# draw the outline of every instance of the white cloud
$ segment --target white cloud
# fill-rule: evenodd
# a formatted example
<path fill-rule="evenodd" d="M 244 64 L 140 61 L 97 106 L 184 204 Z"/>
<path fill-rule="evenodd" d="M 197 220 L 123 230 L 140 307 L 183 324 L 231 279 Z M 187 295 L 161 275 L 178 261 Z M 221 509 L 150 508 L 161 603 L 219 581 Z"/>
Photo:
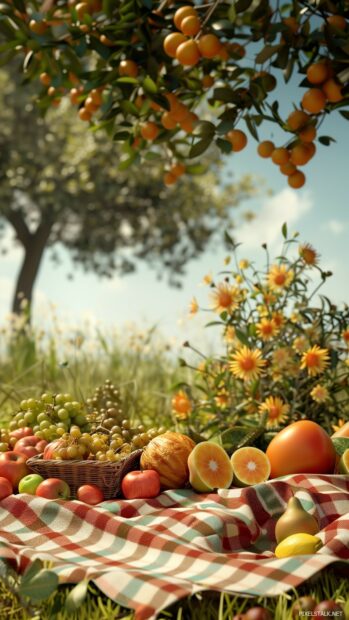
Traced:
<path fill-rule="evenodd" d="M 324 225 L 325 230 L 331 230 L 329 231 L 336 235 L 340 234 L 344 231 L 346 227 L 346 223 L 345 222 L 334 219 L 329 221 Z"/>
<path fill-rule="evenodd" d="M 286 188 L 263 203 L 262 207 L 253 220 L 245 223 L 234 232 L 239 241 L 243 243 L 246 248 L 255 248 L 266 242 L 269 246 L 274 244 L 280 240 L 280 232 L 282 224 L 286 222 L 289 228 L 297 222 L 301 220 L 304 215 L 313 208 L 313 203 L 309 194 L 299 194 L 290 189 Z"/>

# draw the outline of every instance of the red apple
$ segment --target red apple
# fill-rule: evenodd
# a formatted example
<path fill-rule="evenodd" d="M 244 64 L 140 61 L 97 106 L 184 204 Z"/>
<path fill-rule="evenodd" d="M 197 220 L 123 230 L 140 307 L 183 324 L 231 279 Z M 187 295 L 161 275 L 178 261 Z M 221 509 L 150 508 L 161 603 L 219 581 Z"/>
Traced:
<path fill-rule="evenodd" d="M 65 445 L 65 441 L 60 438 L 53 441 L 47 444 L 45 448 L 44 447 L 43 458 L 45 460 L 49 460 L 53 459 L 54 452 L 61 446 Z"/>
<path fill-rule="evenodd" d="M 92 505 L 96 505 L 103 501 L 104 501 L 104 496 L 102 491 L 97 485 L 91 484 L 86 484 L 79 487 L 77 491 L 77 499 L 88 504 Z"/>
<path fill-rule="evenodd" d="M 160 478 L 157 471 L 149 469 L 144 471 L 132 471 L 125 475 L 121 484 L 122 492 L 125 498 L 128 499 L 142 498 L 143 499 L 156 497 L 160 492 Z"/>
<path fill-rule="evenodd" d="M 24 437 L 31 436 L 33 436 L 33 429 L 29 427 L 23 427 L 10 432 L 9 437 L 10 435 L 10 439 L 13 438 L 17 441 L 18 440 Z M 15 445 L 16 444 L 11 442 L 11 446 Z"/>
<path fill-rule="evenodd" d="M 48 499 L 68 499 L 71 494 L 69 486 L 64 480 L 57 478 L 48 478 L 39 484 L 36 490 L 36 496 Z"/>
<path fill-rule="evenodd" d="M 0 500 L 1 500 L 7 497 L 13 493 L 13 488 L 11 483 L 8 479 L 4 477 L 0 477 Z"/>
<path fill-rule="evenodd" d="M 36 436 L 32 434 L 32 436 L 23 437 L 17 441 L 13 451 L 18 454 L 21 454 L 27 458 L 27 459 L 42 453 L 47 445 L 47 441 Z"/>
<path fill-rule="evenodd" d="M 29 473 L 30 473 L 26 465 L 26 458 L 19 454 L 17 454 L 12 451 L 8 451 L 0 454 L 0 477 L 2 476 L 8 479 L 11 483 L 14 488 L 17 487 L 20 480 Z"/>

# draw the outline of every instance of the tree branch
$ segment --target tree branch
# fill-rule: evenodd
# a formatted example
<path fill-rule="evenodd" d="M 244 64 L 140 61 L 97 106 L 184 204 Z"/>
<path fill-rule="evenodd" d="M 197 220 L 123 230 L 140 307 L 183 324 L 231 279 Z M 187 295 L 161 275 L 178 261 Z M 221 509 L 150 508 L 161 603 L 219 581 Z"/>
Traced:
<path fill-rule="evenodd" d="M 14 229 L 17 237 L 25 248 L 29 242 L 31 235 L 28 227 L 23 216 L 21 211 L 17 209 L 7 211 L 4 215 L 8 221 Z"/>

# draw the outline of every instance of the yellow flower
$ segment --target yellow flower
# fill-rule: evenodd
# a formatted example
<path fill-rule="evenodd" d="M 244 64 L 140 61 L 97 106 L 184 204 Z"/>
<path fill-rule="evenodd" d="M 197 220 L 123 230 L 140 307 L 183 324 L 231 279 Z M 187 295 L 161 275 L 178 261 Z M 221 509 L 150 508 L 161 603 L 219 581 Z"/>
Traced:
<path fill-rule="evenodd" d="M 299 255 L 308 266 L 313 266 L 318 264 L 319 256 L 319 255 L 312 245 L 308 243 L 306 243 L 299 246 Z"/>
<path fill-rule="evenodd" d="M 308 346 L 308 341 L 304 336 L 300 336 L 296 338 L 295 339 L 292 344 L 293 349 L 299 354 L 301 354 L 305 352 Z"/>
<path fill-rule="evenodd" d="M 250 262 L 246 259 L 241 259 L 239 262 L 239 269 L 242 270 L 246 269 L 250 266 Z"/>
<path fill-rule="evenodd" d="M 269 287 L 273 290 L 278 291 L 288 287 L 291 283 L 294 277 L 293 271 L 287 269 L 286 265 L 282 264 L 283 265 L 273 265 L 270 270 L 267 276 L 268 282 Z"/>
<path fill-rule="evenodd" d="M 225 389 L 221 389 L 214 398 L 216 404 L 219 408 L 223 409 L 227 407 L 229 400 L 228 396 L 228 391 Z"/>
<path fill-rule="evenodd" d="M 266 306 L 262 304 L 260 304 L 256 306 L 256 309 L 260 316 L 267 316 L 268 314 L 268 310 Z"/>
<path fill-rule="evenodd" d="M 172 403 L 172 409 L 178 419 L 187 419 L 192 409 L 191 403 L 189 398 L 187 394 L 183 390 L 179 390 L 172 398 L 171 405 Z"/>
<path fill-rule="evenodd" d="M 315 376 L 323 372 L 327 366 L 329 362 L 329 355 L 327 349 L 321 349 L 318 345 L 314 345 L 314 346 L 303 353 L 300 368 L 303 369 L 307 368 L 309 376 Z"/>
<path fill-rule="evenodd" d="M 277 349 L 273 352 L 273 356 L 272 359 L 273 363 L 277 368 L 277 370 L 281 370 L 285 369 L 288 365 L 291 360 L 292 362 L 292 352 L 289 347 L 282 347 L 278 349 Z"/>
<path fill-rule="evenodd" d="M 225 311 L 230 312 L 236 309 L 241 298 L 240 290 L 236 287 L 234 287 L 228 283 L 224 282 L 217 285 L 211 294 L 212 306 L 215 311 L 220 314 Z"/>
<path fill-rule="evenodd" d="M 257 330 L 257 334 L 263 341 L 267 341 L 273 338 L 277 334 L 279 330 L 273 320 L 268 318 L 262 318 L 260 322 L 256 326 Z"/>
<path fill-rule="evenodd" d="M 232 355 L 232 360 L 229 365 L 230 370 L 233 375 L 245 381 L 252 381 L 258 379 L 266 362 L 261 356 L 261 352 L 257 349 L 253 350 L 244 345 L 236 353 Z"/>
<path fill-rule="evenodd" d="M 264 303 L 268 306 L 274 304 L 277 300 L 277 296 L 273 293 L 269 291 L 264 291 L 263 294 Z"/>
<path fill-rule="evenodd" d="M 189 309 L 189 313 L 192 314 L 192 315 L 197 313 L 199 309 L 199 306 L 197 301 L 195 297 L 194 296 L 190 303 Z"/>
<path fill-rule="evenodd" d="M 203 283 L 207 285 L 208 285 L 212 284 L 213 280 L 213 277 L 211 273 L 207 274 L 203 277 Z"/>
<path fill-rule="evenodd" d="M 274 311 L 272 314 L 272 319 L 277 328 L 280 329 L 282 328 L 285 322 L 285 317 L 282 312 L 278 311 Z"/>
<path fill-rule="evenodd" d="M 349 328 L 347 328 L 342 332 L 342 336 L 347 346 L 349 346 Z"/>
<path fill-rule="evenodd" d="M 236 274 L 238 275 L 235 275 L 235 280 L 236 282 L 241 284 L 243 282 L 243 278 L 240 274 Z"/>
<path fill-rule="evenodd" d="M 227 326 L 224 333 L 224 337 L 226 341 L 227 342 L 231 343 L 234 342 L 235 338 L 235 329 L 233 326 L 229 325 L 230 326 Z"/>
<path fill-rule="evenodd" d="M 302 321 L 302 317 L 300 313 L 296 311 L 292 313 L 290 317 L 290 321 L 293 323 L 297 323 Z"/>
<path fill-rule="evenodd" d="M 318 384 L 311 390 L 310 394 L 312 398 L 315 402 L 321 403 L 326 401 L 329 397 L 329 393 L 326 387 L 320 384 Z"/>
<path fill-rule="evenodd" d="M 267 411 L 268 415 L 267 426 L 271 427 L 280 425 L 280 423 L 284 422 L 289 411 L 290 407 L 279 397 L 269 396 L 265 400 L 259 407 L 259 413 L 262 414 Z"/>
<path fill-rule="evenodd" d="M 345 424 L 345 423 L 344 419 L 339 418 L 337 422 L 337 425 L 332 425 L 332 428 L 334 432 L 336 432 L 340 430 Z"/>

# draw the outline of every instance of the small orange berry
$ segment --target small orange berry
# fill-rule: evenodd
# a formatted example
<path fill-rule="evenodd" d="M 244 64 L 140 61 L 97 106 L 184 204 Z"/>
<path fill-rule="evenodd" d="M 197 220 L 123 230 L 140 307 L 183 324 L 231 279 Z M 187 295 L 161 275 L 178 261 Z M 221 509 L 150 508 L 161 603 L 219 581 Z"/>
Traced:
<path fill-rule="evenodd" d="M 264 158 L 267 158 L 271 157 L 273 151 L 275 150 L 275 146 L 273 142 L 267 140 L 260 143 L 257 148 L 257 151 L 260 156 Z"/>
<path fill-rule="evenodd" d="M 325 82 L 322 86 L 322 90 L 326 97 L 329 102 L 334 103 L 341 101 L 343 97 L 341 90 L 342 88 L 340 84 L 335 80 L 331 78 Z"/>
<path fill-rule="evenodd" d="M 95 105 L 100 106 L 102 103 L 102 97 L 100 91 L 97 89 L 92 89 L 90 92 L 89 96 L 91 97 Z"/>
<path fill-rule="evenodd" d="M 189 16 L 193 16 L 197 17 L 198 16 L 197 12 L 193 7 L 188 5 L 189 6 L 184 6 L 179 8 L 175 13 L 174 18 L 174 23 L 177 29 L 181 31 L 181 26 L 182 22 L 185 18 Z"/>
<path fill-rule="evenodd" d="M 83 108 L 80 108 L 78 113 L 79 117 L 82 121 L 87 121 L 87 122 L 91 120 L 91 112 L 86 109 L 87 108 L 81 107 Z"/>
<path fill-rule="evenodd" d="M 47 72 L 44 72 L 40 74 L 39 78 L 41 83 L 45 86 L 49 86 L 51 83 L 52 78 L 51 77 Z"/>
<path fill-rule="evenodd" d="M 292 163 L 290 161 L 280 166 L 280 172 L 285 175 L 288 176 L 296 172 L 297 170 L 296 166 Z"/>
<path fill-rule="evenodd" d="M 175 184 L 177 180 L 177 176 L 171 172 L 166 172 L 164 176 L 164 183 L 166 186 L 170 186 Z"/>
<path fill-rule="evenodd" d="M 298 23 L 296 18 L 291 16 L 286 18 L 285 18 L 282 20 L 285 25 L 292 33 L 292 34 L 296 34 L 298 32 L 299 28 L 299 23 Z"/>
<path fill-rule="evenodd" d="M 78 19 L 81 20 L 84 18 L 85 14 L 88 14 L 89 12 L 89 7 L 87 3 L 88 2 L 80 2 L 82 3 L 78 3 L 75 7 L 75 9 Z"/>
<path fill-rule="evenodd" d="M 53 97 L 56 93 L 56 88 L 52 86 L 49 87 L 47 92 L 48 96 Z"/>
<path fill-rule="evenodd" d="M 326 102 L 326 97 L 323 91 L 319 89 L 315 88 L 310 88 L 303 96 L 302 101 L 302 105 L 304 109 L 308 112 L 312 114 L 317 114 L 321 112 L 325 108 Z"/>
<path fill-rule="evenodd" d="M 46 31 L 48 26 L 46 22 L 45 21 L 41 21 L 31 20 L 29 23 L 29 29 L 35 34 L 40 36 L 44 34 L 45 34 Z"/>
<path fill-rule="evenodd" d="M 122 60 L 119 65 L 119 72 L 120 76 L 131 77 L 135 78 L 138 74 L 138 67 L 136 63 L 132 60 L 126 59 L 127 60 Z"/>
<path fill-rule="evenodd" d="M 288 177 L 288 183 L 292 188 L 297 189 L 301 188 L 305 183 L 306 178 L 305 177 L 304 173 L 300 171 L 296 171 Z"/>
<path fill-rule="evenodd" d="M 311 64 L 308 68 L 306 73 L 308 81 L 312 84 L 321 84 L 327 80 L 329 76 L 329 70 L 328 65 L 324 62 L 319 62 Z"/>
<path fill-rule="evenodd" d="M 200 58 L 200 54 L 198 45 L 195 40 L 191 39 L 187 41 L 182 43 L 181 43 L 177 49 L 176 53 L 176 57 L 179 63 L 185 66 L 194 66 L 199 62 Z"/>
<path fill-rule="evenodd" d="M 329 25 L 340 30 L 345 30 L 347 25 L 347 23 L 344 17 L 340 15 L 332 15 L 326 18 L 326 20 Z"/>
<path fill-rule="evenodd" d="M 173 117 L 172 113 L 168 111 L 165 111 L 162 115 L 161 119 L 161 123 L 165 129 L 169 130 L 173 130 L 177 125 L 177 122 Z"/>
<path fill-rule="evenodd" d="M 187 41 L 187 38 L 181 33 L 175 32 L 177 33 L 172 33 L 166 36 L 163 43 L 163 47 L 166 54 L 171 57 L 175 59 L 178 46 Z"/>
<path fill-rule="evenodd" d="M 184 164 L 180 162 L 178 162 L 172 166 L 170 172 L 177 177 L 177 178 L 181 176 L 185 173 L 186 169 Z"/>
<path fill-rule="evenodd" d="M 246 135 L 243 131 L 236 129 L 233 130 L 227 133 L 226 138 L 230 141 L 232 145 L 232 149 L 234 152 L 238 152 L 244 149 L 247 144 L 247 137 Z"/>
<path fill-rule="evenodd" d="M 198 39 L 198 48 L 201 55 L 205 58 L 213 58 L 218 55 L 220 51 L 222 46 L 221 42 L 216 35 L 210 34 L 205 34 Z"/>
<path fill-rule="evenodd" d="M 307 164 L 310 158 L 311 154 L 308 143 L 301 143 L 295 145 L 291 150 L 290 161 L 296 166 L 301 166 Z"/>
<path fill-rule="evenodd" d="M 316 129 L 313 125 L 308 125 L 302 129 L 301 130 L 298 134 L 299 138 L 304 142 L 311 142 L 315 139 L 317 134 Z"/>
<path fill-rule="evenodd" d="M 181 21 L 180 29 L 184 35 L 189 36 L 194 36 L 199 33 L 199 32 L 201 28 L 201 23 L 199 17 L 195 15 L 190 15 L 186 17 Z"/>
<path fill-rule="evenodd" d="M 156 139 L 159 133 L 159 128 L 154 122 L 150 121 L 148 121 L 141 126 L 141 134 L 144 139 L 150 141 L 152 141 Z"/>
<path fill-rule="evenodd" d="M 70 102 L 74 105 L 75 105 L 79 103 L 79 99 L 80 93 L 78 89 L 76 88 L 72 88 L 70 91 Z"/>
<path fill-rule="evenodd" d="M 102 34 L 99 39 L 102 44 L 108 47 L 113 47 L 115 44 L 115 42 L 107 37 L 106 35 Z"/>
<path fill-rule="evenodd" d="M 280 166 L 285 164 L 289 161 L 290 155 L 289 151 L 284 147 L 278 147 L 280 148 L 275 148 L 271 156 L 273 163 L 274 163 Z"/>
<path fill-rule="evenodd" d="M 174 120 L 179 123 L 185 120 L 188 115 L 190 114 L 190 110 L 184 104 L 180 103 L 177 103 L 179 104 L 175 106 L 171 112 L 172 115 Z"/>
<path fill-rule="evenodd" d="M 295 110 L 288 116 L 287 123 L 291 131 L 297 131 L 303 127 L 308 123 L 310 119 L 309 115 L 304 112 L 305 111 L 300 110 L 296 109 L 298 110 Z"/>
<path fill-rule="evenodd" d="M 195 124 L 198 120 L 198 116 L 194 113 L 190 112 L 184 120 L 179 123 L 181 128 L 184 132 L 189 133 L 189 134 L 193 132 L 195 127 Z"/>
<path fill-rule="evenodd" d="M 99 106 L 95 104 L 91 96 L 87 97 L 84 103 L 84 105 L 85 109 L 89 111 L 92 114 L 98 110 L 99 108 Z"/>

